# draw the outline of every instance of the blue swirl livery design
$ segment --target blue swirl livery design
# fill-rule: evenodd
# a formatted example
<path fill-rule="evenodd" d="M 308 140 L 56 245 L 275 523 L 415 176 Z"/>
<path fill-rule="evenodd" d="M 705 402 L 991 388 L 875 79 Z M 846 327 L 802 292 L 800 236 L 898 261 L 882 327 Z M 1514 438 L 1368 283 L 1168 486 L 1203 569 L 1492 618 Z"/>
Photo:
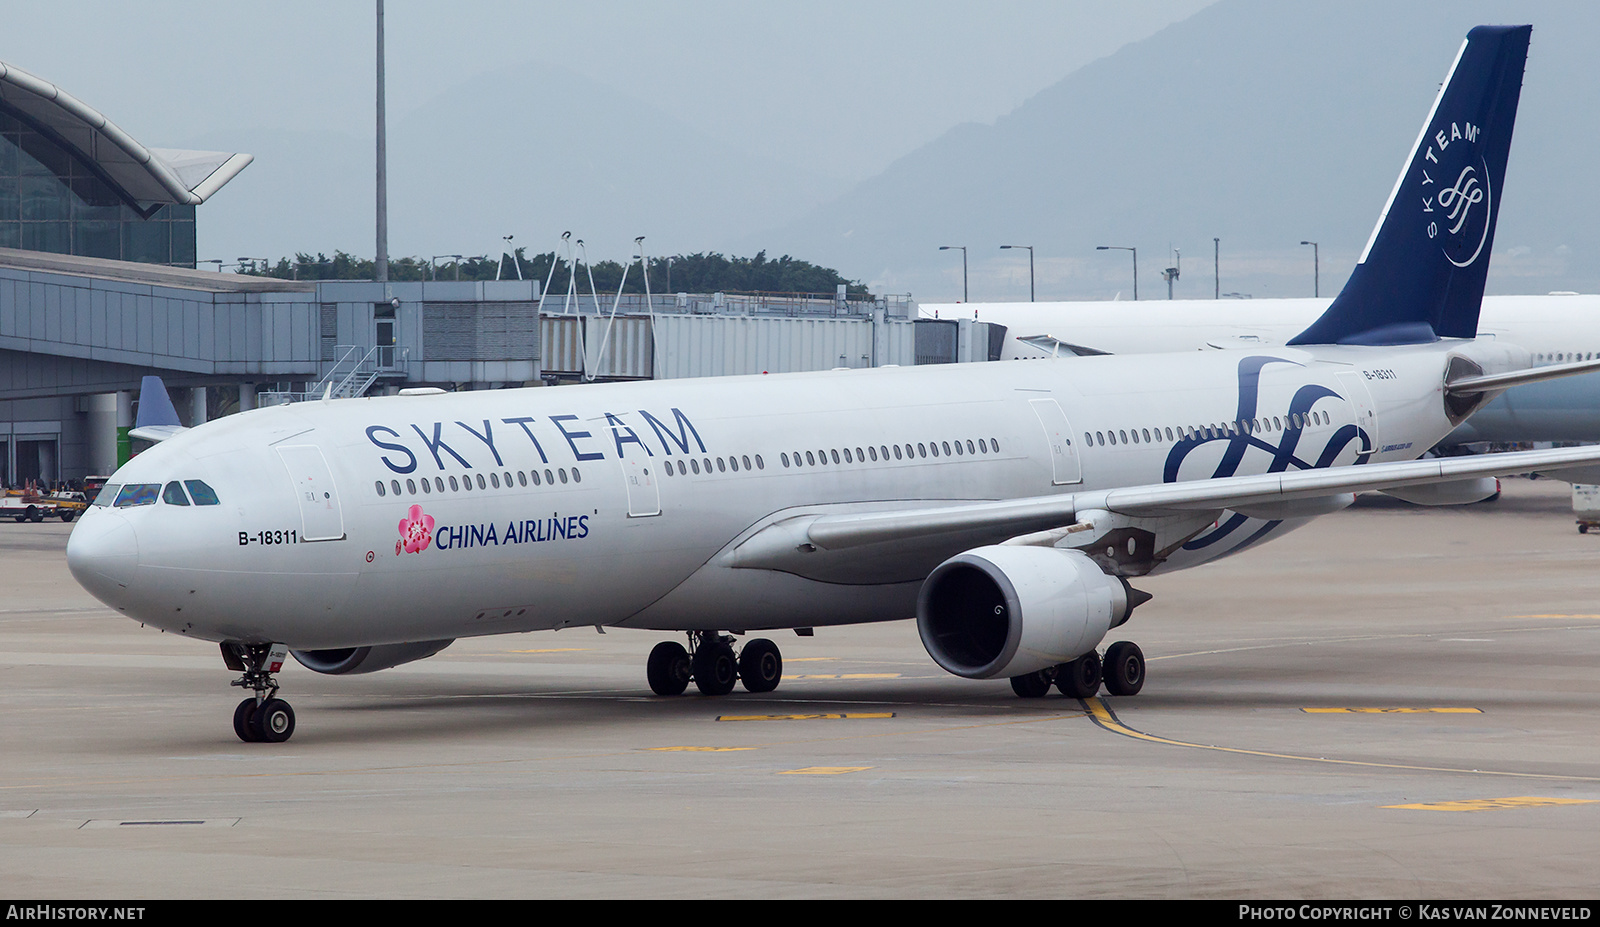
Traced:
<path fill-rule="evenodd" d="M 1176 443 L 1165 460 L 1163 482 L 1177 482 L 1183 463 L 1195 449 L 1221 441 L 1225 446 L 1221 459 L 1209 478 L 1234 477 L 1250 451 L 1268 454 L 1272 457 L 1264 472 L 1272 473 L 1329 467 L 1353 441 L 1357 448 L 1370 445 L 1370 438 L 1355 424 L 1345 424 L 1334 431 L 1310 460 L 1301 454 L 1300 445 L 1305 435 L 1303 423 L 1318 401 L 1327 398 L 1343 401 L 1344 397 L 1320 384 L 1305 384 L 1294 393 L 1284 416 L 1289 426 L 1277 434 L 1276 445 L 1265 434 L 1199 432 Z M 1259 417 L 1260 371 L 1269 364 L 1303 365 L 1284 358 L 1254 355 L 1241 359 L 1238 369 L 1238 402 L 1234 421 L 1249 422 Z M 1182 545 L 1184 550 L 1201 550 L 1231 537 L 1251 520 L 1235 512 L 1219 524 Z M 1261 526 L 1233 550 L 1241 550 L 1265 537 L 1282 522 L 1274 519 Z M 1366 464 L 1371 454 L 1358 452 L 1354 465 Z"/>

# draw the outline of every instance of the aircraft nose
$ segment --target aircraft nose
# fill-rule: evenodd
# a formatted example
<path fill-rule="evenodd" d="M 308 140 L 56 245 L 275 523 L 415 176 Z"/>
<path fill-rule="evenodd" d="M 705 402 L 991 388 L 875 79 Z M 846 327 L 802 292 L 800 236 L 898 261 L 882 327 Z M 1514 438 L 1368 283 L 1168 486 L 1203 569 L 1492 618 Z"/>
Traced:
<path fill-rule="evenodd" d="M 66 552 L 69 569 L 77 581 L 97 598 L 115 607 L 124 598 L 126 590 L 133 580 L 138 566 L 138 548 L 135 530 L 121 513 L 101 511 L 88 513 L 74 529 L 69 538 Z"/>

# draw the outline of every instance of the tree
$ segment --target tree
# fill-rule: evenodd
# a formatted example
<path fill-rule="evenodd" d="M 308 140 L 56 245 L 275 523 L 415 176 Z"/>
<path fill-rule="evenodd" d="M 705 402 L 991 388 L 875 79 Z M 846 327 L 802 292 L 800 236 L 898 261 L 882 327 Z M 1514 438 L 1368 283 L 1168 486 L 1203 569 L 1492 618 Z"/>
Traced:
<path fill-rule="evenodd" d="M 772 294 L 814 294 L 832 297 L 840 284 L 846 285 L 849 299 L 872 299 L 872 295 L 861 282 L 848 280 L 834 270 L 786 255 L 770 261 L 763 250 L 751 258 L 726 256 L 715 252 L 650 258 L 650 291 L 668 292 L 669 262 L 672 292 Z M 550 294 L 566 293 L 573 269 L 566 260 L 552 251 L 531 256 L 520 246 L 513 255 L 502 255 L 498 261 L 487 257 L 471 257 L 434 266 L 427 260 L 416 256 L 389 260 L 389 279 L 398 281 L 443 280 L 489 280 L 521 277 L 544 284 L 548 277 Z M 337 250 L 332 258 L 297 251 L 292 261 L 285 256 L 269 267 L 243 266 L 237 271 L 242 274 L 304 280 L 371 280 L 375 273 L 375 262 Z M 615 293 L 623 280 L 624 264 L 603 259 L 586 265 L 579 262 L 577 292 L 588 293 L 591 273 L 598 293 Z M 629 266 L 623 293 L 644 294 L 644 281 L 636 261 Z"/>

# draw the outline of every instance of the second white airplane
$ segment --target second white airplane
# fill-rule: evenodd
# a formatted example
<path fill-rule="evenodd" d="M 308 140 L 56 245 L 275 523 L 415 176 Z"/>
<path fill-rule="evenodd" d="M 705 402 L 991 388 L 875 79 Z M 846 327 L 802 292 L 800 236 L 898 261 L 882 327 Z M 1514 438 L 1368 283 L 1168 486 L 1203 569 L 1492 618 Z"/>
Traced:
<path fill-rule="evenodd" d="M 428 657 L 459 637 L 589 625 L 686 632 L 688 646 L 667 640 L 650 655 L 647 677 L 655 693 L 769 691 L 781 682 L 782 656 L 770 639 L 749 640 L 737 651 L 730 633 L 915 618 L 925 648 L 945 670 L 973 679 L 1009 678 L 1018 695 L 1136 694 L 1144 683 L 1144 656 L 1131 641 L 1097 647 L 1147 597 L 1129 584 L 1139 576 L 1196 565 L 1284 533 L 1372 488 L 1443 501 L 1493 474 L 1600 464 L 1600 450 L 1578 449 L 1434 461 L 1412 460 L 1501 389 L 1575 368 L 1528 369 L 1524 352 L 1473 339 L 1530 27 L 1479 27 L 1468 36 L 1351 283 L 1297 347 L 515 390 L 313 402 L 254 411 L 176 433 L 174 420 L 141 422 L 164 441 L 121 468 L 74 530 L 66 552 L 73 575 L 99 599 L 144 624 L 219 644 L 247 697 L 234 709 L 234 730 L 243 741 L 286 741 L 296 723 L 275 676 L 288 653 L 318 673 L 362 673 Z"/>

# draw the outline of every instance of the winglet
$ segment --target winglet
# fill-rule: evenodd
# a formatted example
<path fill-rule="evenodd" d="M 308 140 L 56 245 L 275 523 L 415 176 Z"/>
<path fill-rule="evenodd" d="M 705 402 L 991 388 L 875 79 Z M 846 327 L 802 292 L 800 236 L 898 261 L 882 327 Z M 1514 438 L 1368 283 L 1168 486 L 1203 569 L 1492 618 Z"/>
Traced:
<path fill-rule="evenodd" d="M 1287 344 L 1403 344 L 1475 336 L 1532 26 L 1479 26 L 1469 31 L 1363 253 L 1345 287 L 1321 318 Z"/>
<path fill-rule="evenodd" d="M 132 437 L 153 442 L 163 441 L 187 430 L 181 423 L 177 412 L 160 377 L 147 374 L 142 380 L 138 409 L 134 427 L 129 433 Z"/>

